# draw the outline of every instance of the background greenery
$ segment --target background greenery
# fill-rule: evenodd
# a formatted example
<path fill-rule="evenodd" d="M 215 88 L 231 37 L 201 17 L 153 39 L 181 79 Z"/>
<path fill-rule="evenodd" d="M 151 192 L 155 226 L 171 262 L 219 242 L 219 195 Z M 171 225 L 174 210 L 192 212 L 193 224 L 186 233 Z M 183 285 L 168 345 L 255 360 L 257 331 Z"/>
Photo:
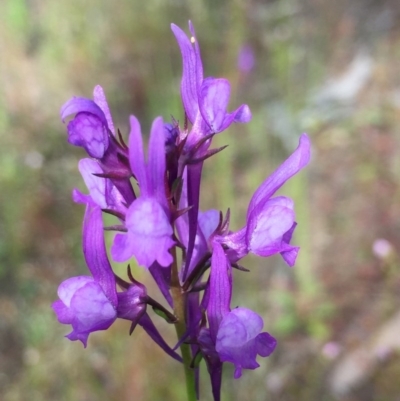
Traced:
<path fill-rule="evenodd" d="M 226 366 L 222 400 L 347 400 L 394 400 L 399 398 L 400 350 L 399 330 L 400 172 L 400 4 L 395 0 L 340 0 L 333 2 L 318 0 L 188 0 L 117 0 L 2 0 L 0 4 L 0 398 L 5 401 L 184 400 L 183 377 L 180 367 L 155 348 L 139 327 L 130 338 L 128 322 L 116 322 L 110 330 L 91 335 L 87 349 L 64 338 L 67 328 L 58 324 L 50 307 L 60 281 L 86 271 L 81 250 L 82 207 L 71 202 L 71 189 L 84 186 L 76 166 L 84 151 L 67 145 L 65 128 L 59 119 L 59 107 L 73 95 L 90 97 L 94 86 L 100 83 L 106 91 L 116 124 L 126 135 L 129 113 L 137 115 L 145 133 L 156 116 L 183 118 L 180 96 L 181 56 L 169 26 L 172 21 L 186 30 L 188 18 L 194 22 L 201 47 L 206 75 L 227 77 L 232 83 L 231 109 L 247 102 L 254 113 L 251 124 L 235 126 L 217 137 L 215 145 L 230 144 L 227 150 L 208 161 L 204 177 L 202 207 L 232 208 L 234 229 L 243 223 L 248 200 L 259 183 L 295 148 L 300 133 L 307 130 L 313 142 L 313 163 L 281 191 L 295 199 L 299 225 L 294 242 L 303 248 L 295 269 L 288 269 L 277 256 L 267 261 L 250 257 L 245 264 L 252 272 L 235 274 L 235 304 L 255 309 L 265 318 L 266 329 L 277 337 L 280 344 L 272 357 L 260 361 L 261 367 L 234 381 L 232 368 Z M 238 54 L 245 45 L 252 47 L 256 63 L 249 72 L 238 68 Z M 389 241 L 392 250 L 385 256 L 373 255 L 373 244 L 379 237 Z M 207 375 L 203 365 L 200 399 L 211 400 Z M 137 269 L 137 275 L 154 289 L 145 273 Z M 174 343 L 173 329 L 167 327 L 167 338 Z"/>

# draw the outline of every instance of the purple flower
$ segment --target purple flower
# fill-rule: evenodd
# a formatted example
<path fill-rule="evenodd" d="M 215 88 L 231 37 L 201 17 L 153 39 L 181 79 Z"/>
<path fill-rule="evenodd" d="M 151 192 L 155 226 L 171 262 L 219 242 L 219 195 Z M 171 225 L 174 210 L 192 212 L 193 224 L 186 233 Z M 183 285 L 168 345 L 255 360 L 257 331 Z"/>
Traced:
<path fill-rule="evenodd" d="M 310 142 L 307 135 L 303 134 L 300 139 L 298 148 L 294 152 L 280 167 L 265 180 L 255 192 L 250 201 L 247 212 L 247 225 L 240 230 L 227 235 L 218 237 L 218 240 L 229 248 L 228 253 L 231 262 L 236 262 L 250 252 L 265 257 L 280 253 L 289 266 L 293 266 L 300 248 L 290 245 L 291 237 L 296 226 L 293 201 L 284 196 L 270 198 L 286 181 L 308 164 L 310 157 Z"/>
<path fill-rule="evenodd" d="M 184 31 L 174 24 L 171 24 L 171 28 L 177 40 L 181 51 L 183 63 L 183 72 L 181 84 L 181 93 L 183 105 L 187 116 L 189 120 L 194 126 L 189 136 L 188 140 L 191 146 L 204 136 L 210 133 L 216 133 L 221 132 L 230 126 L 234 122 L 245 123 L 251 120 L 251 113 L 248 105 L 242 105 L 237 109 L 229 114 L 227 111 L 230 95 L 230 85 L 228 80 L 221 78 L 217 78 L 209 77 L 204 79 L 200 50 L 192 23 L 189 20 L 189 27 L 192 37 L 188 38 Z"/>
<path fill-rule="evenodd" d="M 116 234 L 111 251 L 113 259 L 120 262 L 128 260 L 134 255 L 139 264 L 149 268 L 156 260 L 161 266 L 168 267 L 172 262 L 172 256 L 168 251 L 174 243 L 172 239 L 173 230 L 170 221 L 168 203 L 165 192 L 165 135 L 162 117 L 157 118 L 152 124 L 148 155 L 148 163 L 145 162 L 144 157 L 142 138 L 140 127 L 138 120 L 132 116 L 130 120 L 131 124 L 131 130 L 129 139 L 130 149 L 130 162 L 132 171 L 138 182 L 141 191 L 140 197 L 133 201 L 126 214 L 125 225 L 128 231 L 126 234 Z"/>
<path fill-rule="evenodd" d="M 83 147 L 91 157 L 101 159 L 109 146 L 109 132 L 114 133 L 114 127 L 105 96 L 103 90 L 100 86 L 96 86 L 94 90 L 94 101 L 85 98 L 73 97 L 62 106 L 60 114 L 63 123 L 68 115 L 76 114 L 73 120 L 69 122 L 67 127 L 68 133 L 68 142 L 75 146 Z"/>
<path fill-rule="evenodd" d="M 237 62 L 239 71 L 240 71 L 244 73 L 248 73 L 254 68 L 255 62 L 255 57 L 253 49 L 250 45 L 243 45 L 240 50 L 238 55 L 238 59 Z"/>
<path fill-rule="evenodd" d="M 54 302 L 53 307 L 59 321 L 64 324 L 71 324 L 73 330 L 67 337 L 71 340 L 80 340 L 86 348 L 87 339 L 90 333 L 94 331 L 107 329 L 117 317 L 117 307 L 118 303 L 115 279 L 107 257 L 103 235 L 103 228 L 100 209 L 88 203 L 86 210 L 83 231 L 83 250 L 85 259 L 92 276 L 81 276 L 68 279 L 59 285 L 58 294 L 60 300 Z"/>
<path fill-rule="evenodd" d="M 110 301 L 105 294 L 100 284 L 95 281 L 92 277 L 86 276 L 80 276 L 67 279 L 60 285 L 57 292 L 60 300 L 54 302 L 52 306 L 60 323 L 65 324 L 71 324 L 73 331 L 66 337 L 73 341 L 80 340 L 86 348 L 88 336 L 92 331 L 105 330 L 114 322 L 117 317 L 117 312 L 114 306 Z"/>
<path fill-rule="evenodd" d="M 261 331 L 263 327 L 262 317 L 247 308 L 238 308 L 231 310 L 230 306 L 232 290 L 232 279 L 230 262 L 220 243 L 213 241 L 212 246 L 213 250 L 211 262 L 209 285 L 204 296 L 203 305 L 206 309 L 209 326 L 209 331 L 203 329 L 199 338 L 201 349 L 206 358 L 213 386 L 220 386 L 222 369 L 218 365 L 223 362 L 232 362 L 235 366 L 234 378 L 240 378 L 242 369 L 254 369 L 260 366 L 256 361 L 257 354 L 263 357 L 269 356 L 275 348 L 276 340 L 269 334 Z M 214 396 L 219 393 L 219 388 L 213 388 Z M 215 357 L 217 352 L 219 359 Z M 212 345 L 216 348 L 214 352 Z"/>
<path fill-rule="evenodd" d="M 263 357 L 269 356 L 274 350 L 276 346 L 276 339 L 266 332 L 261 332 L 263 325 L 263 320 L 257 313 L 245 308 L 235 308 L 223 317 L 219 326 L 216 341 L 216 349 L 222 362 L 232 362 L 235 366 L 234 378 L 240 378 L 242 369 L 255 369 L 260 366 L 256 361 L 257 354 Z"/>

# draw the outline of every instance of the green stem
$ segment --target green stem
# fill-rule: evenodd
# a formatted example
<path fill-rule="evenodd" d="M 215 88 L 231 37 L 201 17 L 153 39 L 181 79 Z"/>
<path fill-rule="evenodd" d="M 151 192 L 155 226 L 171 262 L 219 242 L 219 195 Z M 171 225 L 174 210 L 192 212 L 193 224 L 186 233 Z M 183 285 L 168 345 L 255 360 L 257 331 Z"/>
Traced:
<path fill-rule="evenodd" d="M 186 295 L 182 290 L 179 279 L 176 254 L 176 247 L 174 247 L 172 252 L 173 256 L 173 260 L 171 279 L 171 290 L 174 306 L 174 311 L 175 315 L 178 320 L 175 324 L 178 340 L 185 334 L 186 330 L 185 314 L 186 306 Z M 186 382 L 187 398 L 188 401 L 196 401 L 195 378 L 194 370 L 190 366 L 192 359 L 190 345 L 182 343 L 180 347 L 182 356 Z"/>

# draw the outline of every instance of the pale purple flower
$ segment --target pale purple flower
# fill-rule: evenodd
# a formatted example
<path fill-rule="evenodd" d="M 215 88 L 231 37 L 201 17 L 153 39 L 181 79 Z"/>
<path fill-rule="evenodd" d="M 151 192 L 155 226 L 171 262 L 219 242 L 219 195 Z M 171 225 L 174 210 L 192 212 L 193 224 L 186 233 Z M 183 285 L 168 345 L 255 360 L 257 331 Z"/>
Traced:
<path fill-rule="evenodd" d="M 281 196 L 272 198 L 273 194 L 290 178 L 308 164 L 310 157 L 310 142 L 306 134 L 302 134 L 298 147 L 288 159 L 263 182 L 255 192 L 248 205 L 246 226 L 240 230 L 218 238 L 219 241 L 228 247 L 228 254 L 231 262 L 235 262 L 242 258 L 250 252 L 265 257 L 280 253 L 289 266 L 293 266 L 300 248 L 290 245 L 291 237 L 296 226 L 293 201 L 286 197 Z"/>
<path fill-rule="evenodd" d="M 172 262 L 172 256 L 168 251 L 174 243 L 172 239 L 173 230 L 170 221 L 169 211 L 165 191 L 165 135 L 162 117 L 157 118 L 152 124 L 148 154 L 148 162 L 145 163 L 141 131 L 138 120 L 131 116 L 131 130 L 129 139 L 130 149 L 130 162 L 132 171 L 138 182 L 140 189 L 140 197 L 133 201 L 126 214 L 125 225 L 128 230 L 126 234 L 116 234 L 111 251 L 113 259 L 120 262 L 128 260 L 134 256 L 139 264 L 149 268 L 156 260 L 161 266 L 168 267 Z"/>
<path fill-rule="evenodd" d="M 214 375 L 211 382 L 219 386 L 221 370 L 217 368 L 221 362 L 229 362 L 235 365 L 234 378 L 240 378 L 242 369 L 254 369 L 260 366 L 256 360 L 256 356 L 268 357 L 276 347 L 276 340 L 269 333 L 261 332 L 263 325 L 262 317 L 247 308 L 238 308 L 231 310 L 230 306 L 232 290 L 232 276 L 230 262 L 220 243 L 213 241 L 212 246 L 213 250 L 209 282 L 209 286 L 206 291 L 204 304 L 206 308 L 209 325 L 209 340 L 207 340 L 208 332 L 203 331 L 200 345 L 203 349 L 203 353 L 207 353 L 212 357 L 208 361 L 210 375 Z M 216 360 L 215 355 L 210 349 L 211 342 L 215 346 L 215 350 L 220 360 Z M 215 393 L 220 393 L 215 388 Z M 205 349 L 204 344 L 208 344 Z"/>
<path fill-rule="evenodd" d="M 261 333 L 263 326 L 263 320 L 257 313 L 245 308 L 237 308 L 232 310 L 223 317 L 218 330 L 216 341 L 216 349 L 222 362 L 232 362 L 235 366 L 234 378 L 240 378 L 242 369 L 255 369 L 260 366 L 256 361 L 257 354 L 263 357 L 269 356 L 274 350 L 276 345 L 276 340 L 269 333 L 265 332 Z"/>
<path fill-rule="evenodd" d="M 117 317 L 117 307 L 118 303 L 115 278 L 108 260 L 103 237 L 103 228 L 100 208 L 88 203 L 85 215 L 83 233 L 83 250 L 86 262 L 93 277 L 81 276 L 68 279 L 59 285 L 58 294 L 60 300 L 53 303 L 53 308 L 60 322 L 64 324 L 71 324 L 73 330 L 67 337 L 72 340 L 80 340 L 86 346 L 88 335 L 94 331 L 107 329 Z"/>
<path fill-rule="evenodd" d="M 80 340 L 86 348 L 88 336 L 92 332 L 101 330 L 105 330 L 117 319 L 117 312 L 115 307 L 106 296 L 100 284 L 91 277 L 87 276 L 80 276 L 67 279 L 59 286 L 57 293 L 60 299 L 53 303 L 53 308 L 60 323 L 72 325 L 72 332 L 66 336 L 73 341 Z"/>
<path fill-rule="evenodd" d="M 374 241 L 372 248 L 374 255 L 380 259 L 387 259 L 393 252 L 393 247 L 391 243 L 387 240 L 382 238 L 379 238 Z"/>
<path fill-rule="evenodd" d="M 255 62 L 255 57 L 253 48 L 250 45 L 246 44 L 248 45 L 243 45 L 240 49 L 237 62 L 239 71 L 243 72 L 244 73 L 248 73 L 254 68 Z"/>
<path fill-rule="evenodd" d="M 103 90 L 100 86 L 96 86 L 94 90 L 94 101 L 85 98 L 73 97 L 62 106 L 60 113 L 62 121 L 72 114 L 76 114 L 73 120 L 69 122 L 67 127 L 68 133 L 68 142 L 76 146 L 83 147 L 91 157 L 101 159 L 104 155 L 109 145 L 109 133 L 114 134 L 114 127 L 105 96 Z"/>

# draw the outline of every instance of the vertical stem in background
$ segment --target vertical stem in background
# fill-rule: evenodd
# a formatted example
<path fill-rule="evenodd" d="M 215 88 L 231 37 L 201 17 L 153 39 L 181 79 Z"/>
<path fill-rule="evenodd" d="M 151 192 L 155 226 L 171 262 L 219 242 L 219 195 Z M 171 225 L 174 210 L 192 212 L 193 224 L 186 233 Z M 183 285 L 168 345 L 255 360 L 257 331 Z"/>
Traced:
<path fill-rule="evenodd" d="M 186 330 L 185 314 L 186 306 L 186 296 L 182 291 L 179 278 L 176 253 L 176 247 L 172 249 L 173 261 L 171 276 L 171 291 L 174 307 L 174 313 L 178 320 L 175 327 L 177 333 L 178 341 L 185 334 Z M 180 347 L 183 360 L 187 394 L 187 401 L 196 401 L 195 378 L 195 374 L 194 370 L 190 368 L 192 358 L 189 344 L 182 343 Z"/>
<path fill-rule="evenodd" d="M 323 319 L 325 311 L 329 311 L 330 307 L 329 301 L 323 297 L 321 286 L 313 266 L 312 255 L 312 248 L 310 236 L 311 231 L 310 222 L 311 224 L 308 196 L 308 182 L 307 175 L 303 172 L 290 180 L 287 184 L 286 192 L 289 192 L 296 205 L 296 219 L 298 223 L 295 233 L 295 237 L 300 239 L 298 242 L 292 242 L 300 245 L 301 249 L 296 262 L 296 266 L 294 270 L 298 284 L 299 290 L 299 294 L 296 301 L 301 305 L 306 305 L 309 310 L 307 320 L 308 329 L 313 336 L 320 338 L 326 338 L 328 334 L 328 327 Z"/>

